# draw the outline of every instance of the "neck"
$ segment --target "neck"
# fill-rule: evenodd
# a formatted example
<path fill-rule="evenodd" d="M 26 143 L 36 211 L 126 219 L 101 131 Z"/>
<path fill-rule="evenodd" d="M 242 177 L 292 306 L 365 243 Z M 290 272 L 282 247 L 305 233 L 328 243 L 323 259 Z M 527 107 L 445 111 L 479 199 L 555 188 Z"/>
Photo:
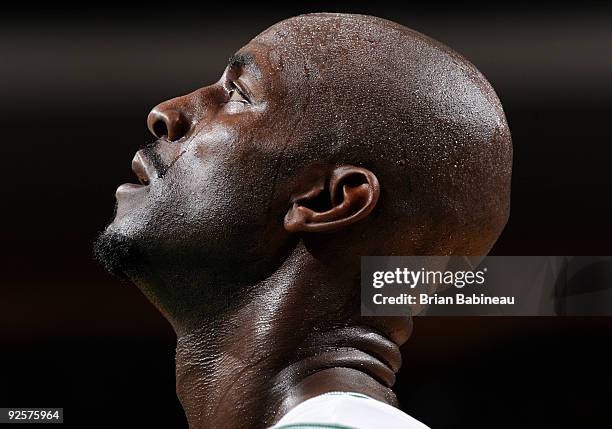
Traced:
<path fill-rule="evenodd" d="M 397 401 L 391 389 L 400 365 L 399 343 L 406 339 L 391 335 L 393 342 L 379 328 L 365 323 L 359 315 L 359 287 L 353 284 L 355 276 L 348 277 L 327 271 L 299 245 L 286 263 L 272 276 L 249 289 L 240 306 L 214 321 L 191 321 L 183 327 L 175 327 L 178 336 L 176 360 L 177 392 L 185 411 L 191 428 L 264 428 L 274 423 L 294 406 L 307 399 L 330 391 L 346 391 L 359 392 L 394 405 Z"/>

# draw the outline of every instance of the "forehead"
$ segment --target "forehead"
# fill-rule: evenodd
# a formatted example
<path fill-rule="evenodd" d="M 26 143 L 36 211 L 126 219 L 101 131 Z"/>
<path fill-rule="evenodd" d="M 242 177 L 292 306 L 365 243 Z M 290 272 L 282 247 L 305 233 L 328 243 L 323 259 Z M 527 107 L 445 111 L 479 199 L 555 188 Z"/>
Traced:
<path fill-rule="evenodd" d="M 265 81 L 285 81 L 285 86 L 293 86 L 301 81 L 318 60 L 316 44 L 310 42 L 314 38 L 320 38 L 321 34 L 316 34 L 306 31 L 307 25 L 298 25 L 290 20 L 279 23 L 269 28 L 258 35 L 236 53 L 229 62 L 243 69 L 256 74 Z M 309 41 L 305 39 L 307 32 Z"/>
<path fill-rule="evenodd" d="M 361 68 L 375 67 L 385 55 L 397 45 L 399 37 L 390 37 L 397 30 L 389 25 L 384 25 L 375 18 L 356 15 L 328 14 L 314 14 L 295 17 L 276 24 L 259 34 L 241 51 L 254 50 L 261 54 L 265 54 L 269 66 L 276 70 L 292 71 L 294 80 L 299 74 L 309 73 L 311 78 L 331 71 L 334 75 L 354 72 L 354 66 Z"/>
<path fill-rule="evenodd" d="M 292 102 L 298 102 L 302 98 L 309 98 L 308 104 L 315 98 L 321 102 L 326 101 L 344 105 L 349 104 L 348 93 L 354 101 L 365 101 L 360 99 L 368 93 L 372 99 L 385 94 L 374 94 L 377 88 L 388 88 L 397 84 L 399 80 L 408 78 L 411 74 L 406 68 L 411 68 L 409 58 L 411 52 L 410 43 L 406 43 L 405 30 L 392 23 L 376 18 L 357 15 L 317 14 L 295 17 L 276 24 L 259 34 L 238 52 L 255 65 L 260 72 L 259 79 L 272 92 L 292 96 Z"/>

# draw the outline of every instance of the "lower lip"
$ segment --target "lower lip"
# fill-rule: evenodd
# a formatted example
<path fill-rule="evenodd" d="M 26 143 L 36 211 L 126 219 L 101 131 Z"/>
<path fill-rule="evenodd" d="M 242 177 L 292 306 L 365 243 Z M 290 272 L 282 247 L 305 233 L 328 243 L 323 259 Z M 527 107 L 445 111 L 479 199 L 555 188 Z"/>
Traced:
<path fill-rule="evenodd" d="M 127 183 L 119 186 L 116 191 L 116 195 L 117 197 L 123 194 L 127 194 L 136 192 L 145 188 L 147 186 L 139 184 Z"/>

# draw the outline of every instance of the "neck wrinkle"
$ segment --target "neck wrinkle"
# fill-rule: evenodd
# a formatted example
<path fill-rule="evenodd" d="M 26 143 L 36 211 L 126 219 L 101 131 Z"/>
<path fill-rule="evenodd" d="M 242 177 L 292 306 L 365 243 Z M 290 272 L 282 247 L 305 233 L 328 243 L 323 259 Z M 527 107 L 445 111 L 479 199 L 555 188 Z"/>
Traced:
<path fill-rule="evenodd" d="M 396 405 L 396 399 L 391 389 L 401 362 L 399 347 L 383 334 L 361 323 L 354 313 L 359 311 L 358 294 L 346 294 L 347 286 L 333 283 L 335 276 L 327 276 L 311 265 L 318 264 L 304 248 L 296 248 L 288 260 L 269 278 L 250 289 L 251 294 L 244 297 L 243 304 L 221 320 L 190 324 L 187 330 L 178 330 L 176 361 L 177 392 L 192 429 L 220 427 L 233 428 L 264 428 L 274 423 L 292 407 L 311 397 L 331 391 L 350 390 Z M 315 300 L 325 294 L 329 299 Z M 304 276 L 301 271 L 315 274 Z"/>

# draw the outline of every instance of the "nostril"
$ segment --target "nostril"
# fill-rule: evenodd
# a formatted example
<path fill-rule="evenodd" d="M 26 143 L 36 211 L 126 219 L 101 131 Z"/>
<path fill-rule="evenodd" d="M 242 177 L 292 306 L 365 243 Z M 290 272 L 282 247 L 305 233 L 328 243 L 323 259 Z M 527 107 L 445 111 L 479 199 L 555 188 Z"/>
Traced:
<path fill-rule="evenodd" d="M 153 126 L 153 130 L 152 130 L 154 135 L 159 138 L 166 136 L 167 138 L 168 134 L 168 130 L 166 124 L 162 119 L 159 119 L 154 122 Z"/>
<path fill-rule="evenodd" d="M 182 112 L 171 108 L 164 108 L 162 104 L 161 107 L 157 107 L 152 110 L 148 116 L 147 121 L 147 125 L 151 133 L 158 138 L 165 138 L 170 141 L 175 141 L 179 140 L 187 134 L 190 127 L 189 122 Z"/>

